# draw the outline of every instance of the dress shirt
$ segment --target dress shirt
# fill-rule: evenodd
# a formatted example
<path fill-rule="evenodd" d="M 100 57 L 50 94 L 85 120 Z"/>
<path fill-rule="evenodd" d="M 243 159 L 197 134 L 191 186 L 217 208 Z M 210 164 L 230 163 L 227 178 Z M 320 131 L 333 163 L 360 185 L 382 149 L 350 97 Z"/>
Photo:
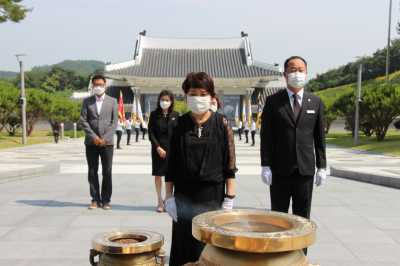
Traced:
<path fill-rule="evenodd" d="M 131 130 L 132 126 L 132 122 L 131 121 L 133 120 L 126 120 L 126 125 L 125 127 L 127 130 Z"/>
<path fill-rule="evenodd" d="M 242 121 L 239 121 L 239 128 L 240 130 L 243 126 L 243 125 Z"/>
<path fill-rule="evenodd" d="M 250 129 L 251 133 L 253 131 L 256 131 L 256 123 L 255 122 L 251 122 Z"/>
<path fill-rule="evenodd" d="M 247 130 L 248 132 L 249 128 L 249 124 L 245 122 L 245 132 Z"/>
<path fill-rule="evenodd" d="M 300 109 L 302 106 L 303 97 L 304 93 L 304 89 L 301 89 L 297 94 L 297 98 L 299 105 L 300 103 Z M 286 89 L 288 94 L 292 109 L 293 111 L 294 97 L 291 96 L 295 94 L 296 93 L 294 93 L 290 90 L 287 87 Z"/>
<path fill-rule="evenodd" d="M 96 95 L 95 95 L 97 110 L 99 117 L 101 112 L 101 111 L 105 96 L 105 93 L 103 93 L 103 94 L 100 98 Z"/>
<path fill-rule="evenodd" d="M 144 123 L 142 125 L 143 129 L 147 129 L 148 127 L 148 125 L 146 121 L 144 121 Z"/>
<path fill-rule="evenodd" d="M 135 128 L 140 128 L 140 120 L 136 120 L 134 124 Z"/>
<path fill-rule="evenodd" d="M 119 119 L 118 121 L 116 131 L 122 131 L 123 123 L 122 121 L 121 123 Z"/>

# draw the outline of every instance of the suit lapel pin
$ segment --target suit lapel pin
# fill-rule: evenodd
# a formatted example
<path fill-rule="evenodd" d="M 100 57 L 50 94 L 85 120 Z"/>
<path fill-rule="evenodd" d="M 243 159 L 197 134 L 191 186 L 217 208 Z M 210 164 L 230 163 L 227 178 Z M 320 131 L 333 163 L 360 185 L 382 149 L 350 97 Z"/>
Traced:
<path fill-rule="evenodd" d="M 175 118 L 172 118 L 172 120 L 175 120 Z"/>
<path fill-rule="evenodd" d="M 312 100 L 308 99 L 309 102 Z"/>

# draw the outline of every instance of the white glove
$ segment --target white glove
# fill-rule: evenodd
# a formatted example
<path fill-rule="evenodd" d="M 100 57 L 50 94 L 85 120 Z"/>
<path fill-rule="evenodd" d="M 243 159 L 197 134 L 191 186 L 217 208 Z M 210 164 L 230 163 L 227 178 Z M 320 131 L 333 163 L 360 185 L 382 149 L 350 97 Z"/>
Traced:
<path fill-rule="evenodd" d="M 272 184 L 272 174 L 271 170 L 269 166 L 263 166 L 262 169 L 261 176 L 262 180 L 265 184 L 270 185 Z"/>
<path fill-rule="evenodd" d="M 165 204 L 166 210 L 170 217 L 176 222 L 177 222 L 177 210 L 175 200 L 175 198 L 173 197 L 166 200 L 165 199 Z"/>
<path fill-rule="evenodd" d="M 229 210 L 233 209 L 233 203 L 234 199 L 225 198 L 221 206 L 221 210 Z"/>
<path fill-rule="evenodd" d="M 326 169 L 318 169 L 316 175 L 316 181 L 315 183 L 317 187 L 323 184 L 326 179 Z"/>

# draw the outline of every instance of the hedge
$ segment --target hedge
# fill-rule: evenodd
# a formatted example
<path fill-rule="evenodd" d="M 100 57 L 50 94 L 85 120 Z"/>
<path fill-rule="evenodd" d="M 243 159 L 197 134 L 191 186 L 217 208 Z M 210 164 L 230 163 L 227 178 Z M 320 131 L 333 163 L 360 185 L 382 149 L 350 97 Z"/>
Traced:
<path fill-rule="evenodd" d="M 70 136 L 68 137 L 73 138 L 73 131 L 64 131 L 64 136 Z M 75 132 L 77 133 L 77 138 L 84 137 L 85 135 L 84 131 L 79 131 Z M 52 136 L 54 135 L 53 132 L 49 132 L 45 135 L 48 136 Z M 58 135 L 61 136 L 61 133 Z"/>

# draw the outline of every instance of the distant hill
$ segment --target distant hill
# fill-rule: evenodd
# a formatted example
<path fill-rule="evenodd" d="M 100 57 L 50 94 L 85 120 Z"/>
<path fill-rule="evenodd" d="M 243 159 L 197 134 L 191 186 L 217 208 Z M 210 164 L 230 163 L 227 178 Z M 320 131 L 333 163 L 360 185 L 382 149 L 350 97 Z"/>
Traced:
<path fill-rule="evenodd" d="M 315 95 L 320 96 L 324 96 L 328 98 L 332 97 L 336 97 L 339 94 L 345 92 L 349 90 L 353 90 L 357 89 L 357 83 L 350 83 L 352 84 L 345 85 L 316 92 L 314 92 Z M 362 88 L 363 86 L 372 85 L 382 85 L 386 83 L 386 76 L 382 76 L 374 79 L 366 80 L 362 82 Z M 397 71 L 389 75 L 389 84 L 393 84 L 400 85 L 400 71 Z"/>
<path fill-rule="evenodd" d="M 0 71 L 0 78 L 3 78 L 1 77 L 8 79 L 10 79 L 16 76 L 19 72 L 5 71 Z"/>
<path fill-rule="evenodd" d="M 105 63 L 100 61 L 92 60 L 63 60 L 65 61 L 55 64 L 64 68 L 70 68 L 75 70 L 76 74 L 80 75 L 92 73 L 96 69 L 104 67 Z M 32 72 L 42 70 L 40 71 L 50 70 L 53 65 L 46 65 L 42 66 L 34 66 L 31 70 Z"/>

